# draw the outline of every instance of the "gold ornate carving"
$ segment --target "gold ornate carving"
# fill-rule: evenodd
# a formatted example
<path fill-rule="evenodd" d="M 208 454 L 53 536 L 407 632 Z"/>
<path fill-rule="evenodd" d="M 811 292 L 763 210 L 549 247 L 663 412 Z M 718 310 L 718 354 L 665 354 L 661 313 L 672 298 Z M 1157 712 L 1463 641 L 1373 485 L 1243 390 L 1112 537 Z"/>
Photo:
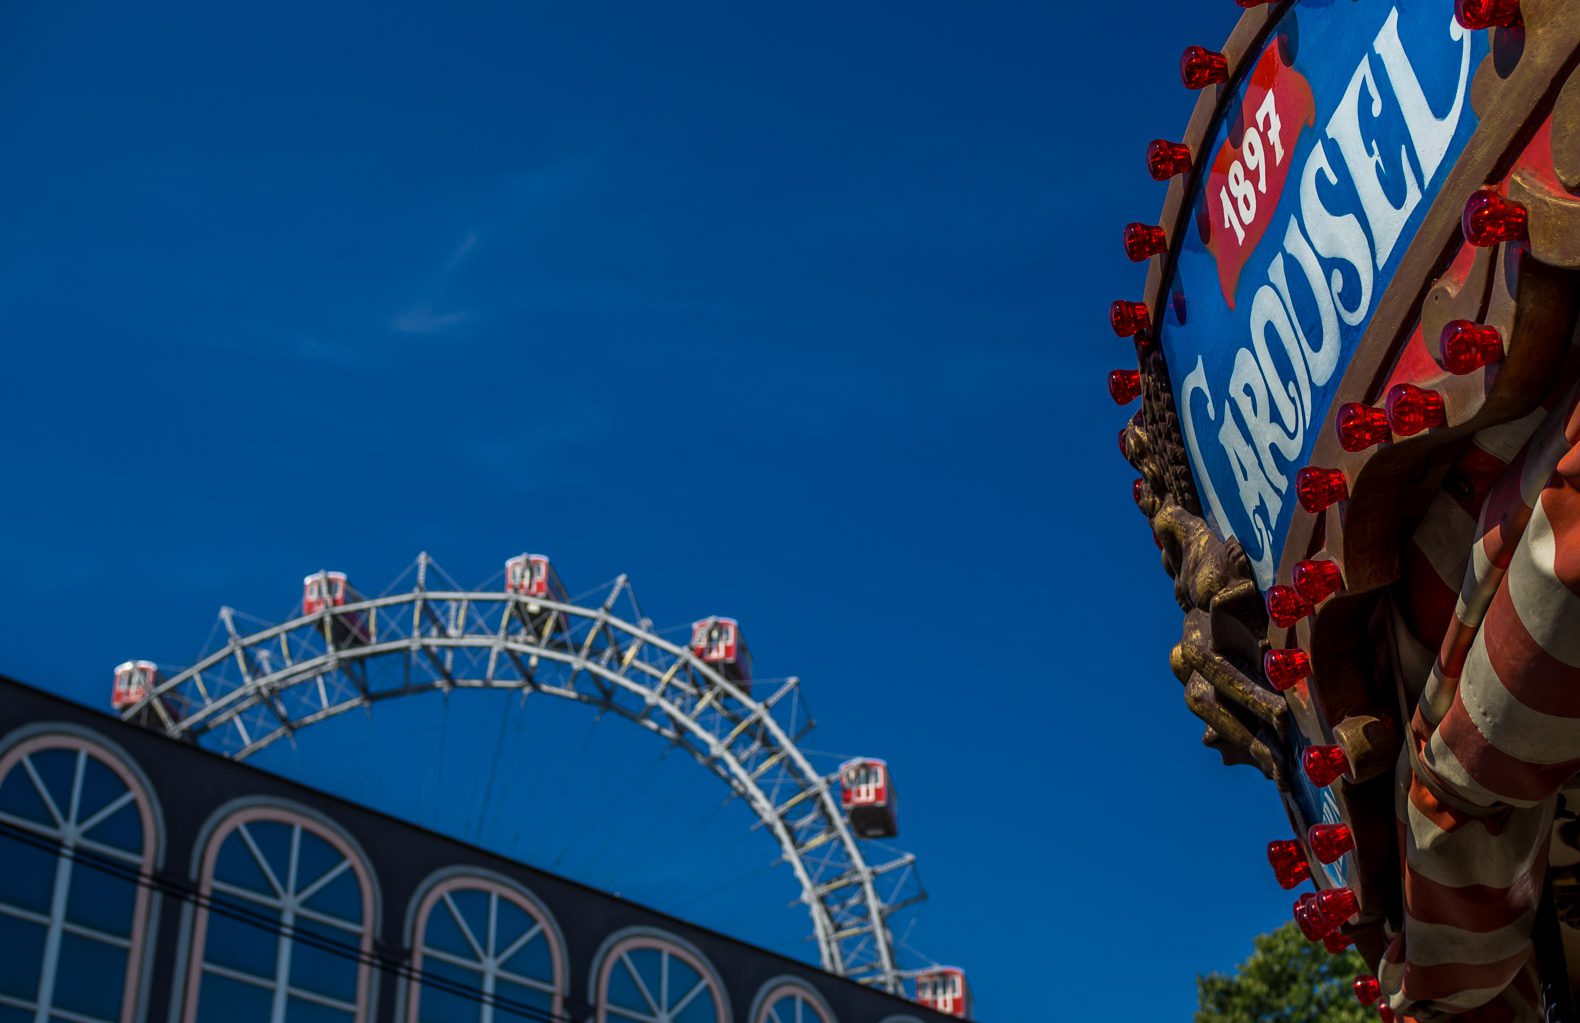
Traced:
<path fill-rule="evenodd" d="M 1186 613 L 1182 639 L 1171 653 L 1171 667 L 1184 688 L 1187 707 L 1207 724 L 1203 743 L 1219 752 L 1226 764 L 1249 763 L 1286 788 L 1289 708 L 1282 698 L 1259 682 L 1266 614 L 1247 559 L 1238 542 L 1220 540 L 1203 521 L 1184 458 L 1183 445 L 1161 356 L 1152 353 L 1144 384 L 1143 407 L 1126 431 L 1127 457 L 1142 474 L 1141 507 L 1162 550 L 1164 566 L 1174 580 L 1176 601 Z"/>

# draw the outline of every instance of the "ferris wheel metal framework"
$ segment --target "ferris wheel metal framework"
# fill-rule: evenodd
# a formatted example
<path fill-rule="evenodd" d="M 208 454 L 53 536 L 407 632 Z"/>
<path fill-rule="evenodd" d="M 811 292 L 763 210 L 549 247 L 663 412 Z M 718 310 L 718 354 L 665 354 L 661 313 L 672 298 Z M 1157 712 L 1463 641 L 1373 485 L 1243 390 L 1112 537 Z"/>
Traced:
<path fill-rule="evenodd" d="M 892 915 L 925 899 L 913 855 L 904 852 L 874 865 L 865 850 L 879 847 L 858 838 L 843 812 L 834 779 L 816 770 L 797 744 L 813 726 L 794 677 L 782 680 L 760 700 L 750 685 L 732 681 L 686 647 L 656 635 L 623 574 L 596 604 L 460 588 L 424 552 L 415 563 L 415 585 L 407 591 L 324 608 L 248 634 L 238 631 L 233 610 L 223 607 L 224 644 L 121 708 L 122 716 L 241 760 L 316 723 L 393 698 L 437 691 L 492 689 L 560 697 L 617 714 L 682 748 L 744 800 L 777 842 L 798 883 L 824 969 L 901 995 L 910 972 L 898 966 Z M 429 576 L 441 576 L 446 588 L 429 589 Z M 624 600 L 629 616 L 616 612 Z"/>

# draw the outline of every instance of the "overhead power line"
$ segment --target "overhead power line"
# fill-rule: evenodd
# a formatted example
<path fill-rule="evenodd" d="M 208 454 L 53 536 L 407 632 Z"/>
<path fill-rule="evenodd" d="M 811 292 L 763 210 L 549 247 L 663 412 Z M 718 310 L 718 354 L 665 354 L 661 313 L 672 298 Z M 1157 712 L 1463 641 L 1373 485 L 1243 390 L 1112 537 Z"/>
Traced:
<path fill-rule="evenodd" d="M 279 918 L 251 910 L 237 903 L 208 896 L 191 883 L 141 871 L 126 863 L 79 848 L 69 847 L 59 840 L 0 820 L 0 836 L 48 853 L 57 858 L 65 857 L 82 866 L 191 905 L 217 915 L 370 968 L 377 972 L 391 974 L 399 979 L 419 982 L 424 988 L 485 1005 L 535 1023 L 567 1023 L 595 1012 L 598 1006 L 563 996 L 569 1011 L 556 1013 L 429 973 L 409 963 L 410 950 L 402 947 L 400 956 L 375 950 L 370 952 L 320 932 L 284 925 Z"/>

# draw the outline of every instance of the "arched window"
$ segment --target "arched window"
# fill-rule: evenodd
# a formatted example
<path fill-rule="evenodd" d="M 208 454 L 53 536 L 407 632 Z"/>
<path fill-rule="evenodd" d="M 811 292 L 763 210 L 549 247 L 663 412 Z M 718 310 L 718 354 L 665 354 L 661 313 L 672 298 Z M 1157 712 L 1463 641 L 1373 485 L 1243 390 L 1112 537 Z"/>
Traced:
<path fill-rule="evenodd" d="M 564 957 L 559 936 L 546 910 L 522 890 L 495 880 L 472 876 L 456 876 L 435 885 L 420 899 L 415 914 L 412 963 L 414 975 L 408 994 L 407 1023 L 493 1023 L 519 1019 L 543 1019 L 545 1013 L 559 1015 L 563 999 Z"/>
<path fill-rule="evenodd" d="M 804 982 L 788 978 L 781 978 L 770 982 L 759 995 L 752 1016 L 752 1023 L 835 1023 L 833 1013 L 821 995 Z"/>
<path fill-rule="evenodd" d="M 0 757 L 0 975 L 0 1019 L 70 1020 L 79 1023 L 129 1023 L 136 1017 L 138 984 L 142 971 L 149 888 L 138 880 L 155 870 L 158 836 L 150 797 L 126 763 L 96 743 L 70 734 L 49 734 L 21 741 Z"/>
<path fill-rule="evenodd" d="M 593 1001 L 597 1011 L 597 1023 L 632 1021 L 639 1023 L 728 1023 L 725 995 L 716 973 L 700 954 L 672 939 L 646 932 L 618 939 L 603 953 L 596 976 Z"/>
<path fill-rule="evenodd" d="M 195 915 L 185 1018 L 188 1023 L 283 1023 L 288 1019 L 330 1023 L 366 1018 L 368 1005 L 373 922 L 372 884 L 361 856 L 335 830 L 304 815 L 276 807 L 258 807 L 237 812 L 220 823 L 205 850 L 200 877 L 201 907 Z"/>

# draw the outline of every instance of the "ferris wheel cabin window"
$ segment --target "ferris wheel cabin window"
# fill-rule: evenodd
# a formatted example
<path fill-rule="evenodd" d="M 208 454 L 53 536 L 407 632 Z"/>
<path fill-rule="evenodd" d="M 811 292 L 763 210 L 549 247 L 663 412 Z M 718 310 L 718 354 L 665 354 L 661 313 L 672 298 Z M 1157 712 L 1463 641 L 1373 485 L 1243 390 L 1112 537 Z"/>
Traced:
<path fill-rule="evenodd" d="M 594 1001 L 597 1023 L 729 1023 L 724 990 L 715 971 L 699 953 L 673 939 L 650 933 L 638 933 L 616 939 L 601 955 L 595 977 Z"/>
<path fill-rule="evenodd" d="M 540 1020 L 561 1014 L 565 958 L 558 932 L 548 914 L 530 895 L 514 887 L 488 878 L 459 875 L 436 884 L 421 897 L 415 912 L 411 985 L 406 1016 L 408 1023 L 503 1023 L 514 1020 Z"/>
<path fill-rule="evenodd" d="M 199 890 L 206 899 L 194 917 L 185 1023 L 281 1023 L 300 1020 L 316 1023 L 347 1023 L 367 1017 L 370 979 L 367 961 L 372 949 L 373 895 L 368 868 L 350 843 L 326 825 L 282 807 L 258 807 L 234 813 L 216 828 L 204 854 Z"/>
<path fill-rule="evenodd" d="M 75 1023 L 131 1023 L 136 1017 L 150 889 L 139 881 L 155 869 L 158 837 L 151 800 L 145 788 L 119 756 L 91 741 L 68 734 L 48 734 L 21 741 L 0 757 L 0 914 L 0 1020 L 66 1020 Z"/>

